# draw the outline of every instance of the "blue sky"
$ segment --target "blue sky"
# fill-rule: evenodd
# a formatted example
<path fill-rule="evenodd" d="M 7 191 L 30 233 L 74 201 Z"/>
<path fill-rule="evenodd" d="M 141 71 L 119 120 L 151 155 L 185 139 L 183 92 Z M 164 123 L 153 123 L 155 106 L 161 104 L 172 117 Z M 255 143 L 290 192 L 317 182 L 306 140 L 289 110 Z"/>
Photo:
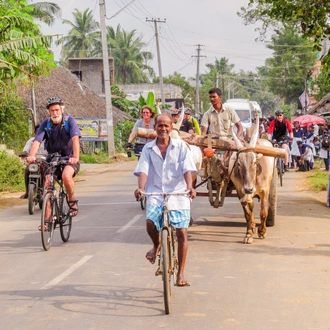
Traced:
<path fill-rule="evenodd" d="M 106 24 L 115 27 L 119 24 L 126 31 L 136 30 L 138 35 L 142 35 L 144 41 L 147 45 L 145 50 L 152 52 L 155 58 L 150 64 L 158 76 L 158 69 L 155 38 L 154 33 L 154 23 L 146 22 L 146 18 L 158 18 L 162 20 L 166 19 L 166 23 L 159 23 L 160 46 L 163 77 L 176 71 L 188 78 L 195 77 L 197 66 L 196 57 L 191 57 L 197 55 L 197 44 L 202 45 L 200 68 L 200 74 L 206 71 L 205 63 L 214 63 L 216 58 L 227 57 L 230 64 L 235 64 L 234 71 L 244 70 L 254 71 L 256 67 L 264 64 L 265 59 L 271 55 L 271 51 L 267 49 L 263 43 L 254 41 L 259 35 L 254 30 L 256 26 L 244 26 L 242 19 L 237 16 L 240 6 L 247 6 L 248 0 L 189 0 L 136 0 L 113 18 L 106 20 Z M 76 7 L 81 12 L 88 8 L 92 10 L 95 19 L 99 22 L 99 0 L 51 0 L 62 8 L 62 18 L 73 20 L 72 13 Z M 107 17 L 110 18 L 132 0 L 105 0 Z M 60 17 L 52 27 L 42 26 L 42 33 L 47 34 L 66 34 L 69 29 L 69 25 L 62 25 Z M 60 48 L 53 46 L 56 60 L 60 57 Z"/>

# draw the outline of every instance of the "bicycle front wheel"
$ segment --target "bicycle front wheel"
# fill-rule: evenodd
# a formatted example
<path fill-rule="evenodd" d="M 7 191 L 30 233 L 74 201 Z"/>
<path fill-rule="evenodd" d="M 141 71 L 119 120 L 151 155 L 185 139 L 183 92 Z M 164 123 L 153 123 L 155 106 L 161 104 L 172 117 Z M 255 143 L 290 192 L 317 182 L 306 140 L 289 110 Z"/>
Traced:
<path fill-rule="evenodd" d="M 280 186 L 283 186 L 283 178 L 284 164 L 282 160 L 280 158 L 278 166 L 279 167 L 278 171 L 280 180 Z"/>
<path fill-rule="evenodd" d="M 170 307 L 171 289 L 170 280 L 171 282 L 170 257 L 170 248 L 169 235 L 168 230 L 164 229 L 162 231 L 162 243 L 161 250 L 162 256 L 163 278 L 163 286 L 165 313 L 168 314 L 170 313 Z"/>
<path fill-rule="evenodd" d="M 67 242 L 69 240 L 71 232 L 72 224 L 72 217 L 70 214 L 70 208 L 67 199 L 67 195 L 63 192 L 60 196 L 60 234 L 63 242 Z"/>
<path fill-rule="evenodd" d="M 36 188 L 35 184 L 31 183 L 30 185 L 29 183 L 28 194 L 28 210 L 30 215 L 34 214 L 35 208 L 35 204 Z"/>
<path fill-rule="evenodd" d="M 47 193 L 44 198 L 41 217 L 41 238 L 43 247 L 46 252 L 50 249 L 52 243 L 55 226 L 55 221 L 58 217 L 56 205 L 56 201 L 50 193 Z"/>

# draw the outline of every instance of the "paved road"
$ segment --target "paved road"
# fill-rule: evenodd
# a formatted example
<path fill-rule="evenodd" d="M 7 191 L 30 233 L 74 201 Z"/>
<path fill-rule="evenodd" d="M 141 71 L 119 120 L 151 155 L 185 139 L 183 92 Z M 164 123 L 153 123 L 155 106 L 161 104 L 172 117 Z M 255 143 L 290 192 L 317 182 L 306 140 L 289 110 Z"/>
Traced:
<path fill-rule="evenodd" d="M 143 257 L 150 246 L 144 225 L 144 213 L 132 196 L 137 182 L 132 173 L 135 164 L 131 162 L 99 167 L 96 172 L 75 186 L 80 203 L 79 215 L 74 219 L 72 237 L 68 243 L 63 244 L 57 231 L 52 248 L 47 253 L 42 250 L 38 228 L 40 216 L 39 210 L 32 216 L 28 215 L 26 205 L 0 211 L 0 329 L 158 329 L 330 329 L 330 259 L 330 220 L 329 209 L 316 200 L 307 192 L 296 192 L 296 183 L 300 173 L 286 173 L 284 187 L 278 188 L 278 215 L 276 225 L 268 229 L 266 240 L 255 239 L 254 245 L 242 245 L 245 229 L 242 211 L 236 199 L 226 199 L 224 208 L 214 209 L 209 206 L 206 197 L 198 197 L 193 204 L 194 225 L 189 230 L 189 249 L 186 274 L 192 285 L 184 288 L 174 288 L 171 316 L 164 315 L 160 277 L 154 277 L 155 266 L 151 266 Z"/>

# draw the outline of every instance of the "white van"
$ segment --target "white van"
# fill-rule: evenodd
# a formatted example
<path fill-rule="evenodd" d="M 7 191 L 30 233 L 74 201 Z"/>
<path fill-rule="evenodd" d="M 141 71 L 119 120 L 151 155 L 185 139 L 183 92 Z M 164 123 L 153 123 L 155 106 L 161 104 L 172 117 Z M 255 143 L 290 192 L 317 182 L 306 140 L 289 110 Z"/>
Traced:
<path fill-rule="evenodd" d="M 241 123 L 245 131 L 247 128 L 252 126 L 252 115 L 253 107 L 249 100 L 245 99 L 229 99 L 224 103 L 227 105 L 235 109 L 237 113 L 241 120 Z"/>

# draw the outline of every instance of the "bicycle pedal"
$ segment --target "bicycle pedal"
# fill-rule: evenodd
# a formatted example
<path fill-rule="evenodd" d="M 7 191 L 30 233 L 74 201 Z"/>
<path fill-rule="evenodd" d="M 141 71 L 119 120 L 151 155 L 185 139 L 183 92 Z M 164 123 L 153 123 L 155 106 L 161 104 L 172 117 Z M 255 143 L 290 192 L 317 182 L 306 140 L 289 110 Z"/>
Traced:
<path fill-rule="evenodd" d="M 155 273 L 156 276 L 162 275 L 163 274 L 163 270 L 162 270 L 159 268 L 158 268 Z"/>

